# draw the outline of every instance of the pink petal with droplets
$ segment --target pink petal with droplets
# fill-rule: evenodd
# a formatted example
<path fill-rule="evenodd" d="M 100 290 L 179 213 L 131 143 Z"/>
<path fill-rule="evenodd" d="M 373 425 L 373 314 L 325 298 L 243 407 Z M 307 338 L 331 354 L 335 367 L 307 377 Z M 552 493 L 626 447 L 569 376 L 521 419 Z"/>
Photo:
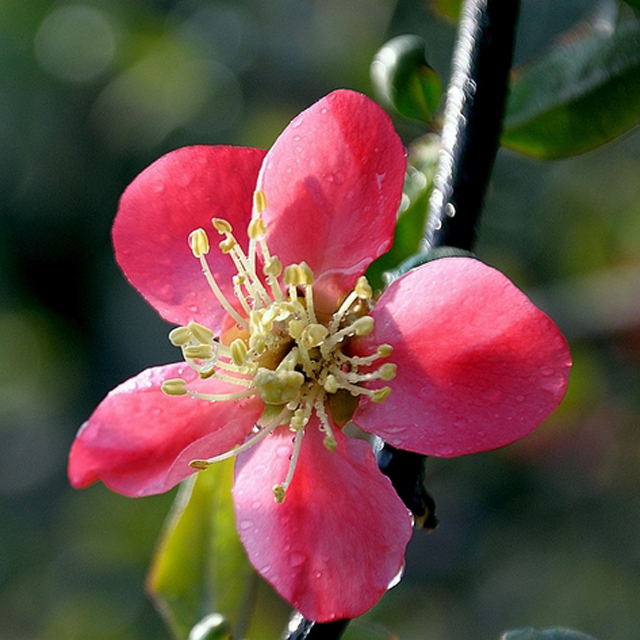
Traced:
<path fill-rule="evenodd" d="M 379 599 L 402 567 L 404 551 L 411 534 L 411 521 L 407 510 L 393 489 L 389 480 L 378 470 L 374 456 L 366 442 L 347 438 L 336 428 L 337 451 L 329 453 L 324 444 L 315 416 L 307 426 L 298 463 L 284 503 L 275 504 L 272 487 L 286 478 L 294 433 L 282 426 L 252 450 L 238 456 L 233 494 L 238 530 L 251 562 L 262 576 L 305 617 L 317 621 L 356 617 L 373 606 Z"/>
<path fill-rule="evenodd" d="M 351 91 L 341 90 L 330 94 L 296 117 L 279 137 L 265 159 L 257 184 L 266 194 L 267 209 L 263 215 L 267 226 L 267 239 L 271 250 L 285 264 L 306 261 L 314 272 L 316 279 L 315 294 L 320 308 L 333 311 L 338 298 L 351 287 L 371 262 L 390 248 L 401 197 L 406 163 L 403 146 L 385 112 L 365 96 Z"/>
<path fill-rule="evenodd" d="M 381 343 L 391 344 L 394 350 L 388 360 L 398 365 L 397 377 L 388 383 L 393 392 L 380 404 L 362 400 L 354 416 L 354 422 L 366 430 L 378 435 L 394 446 L 428 455 L 450 457 L 496 448 L 510 443 L 532 432 L 557 406 L 565 394 L 571 362 L 567 344 L 556 325 L 502 274 L 477 260 L 465 258 L 443 258 L 419 267 L 392 283 L 379 300 L 372 314 L 375 324 L 373 334 L 353 342 L 354 351 L 361 354 L 370 353 Z"/>
<path fill-rule="evenodd" d="M 230 222 L 241 246 L 247 248 L 246 228 L 251 217 L 252 195 L 265 151 L 247 148 L 198 146 L 182 148 L 164 155 L 136 177 L 123 194 L 113 228 L 113 239 L 117 260 L 128 279 L 165 320 L 178 324 L 185 324 L 192 320 L 202 323 L 218 332 L 227 317 L 203 276 L 199 261 L 194 257 L 188 243 L 188 235 L 199 226 L 208 232 L 212 249 L 207 257 L 213 273 L 226 297 L 233 297 L 232 277 L 236 272 L 230 257 L 222 254 L 217 245 L 222 238 L 211 226 L 211 217 L 224 218 Z"/>
<path fill-rule="evenodd" d="M 68 473 L 71 484 L 76 488 L 83 488 L 101 479 L 110 489 L 131 497 L 150 495 L 167 491 L 193 472 L 189 464 L 190 460 L 212 457 L 229 450 L 246 439 L 262 410 L 262 402 L 255 398 L 214 403 L 185 396 L 168 396 L 160 390 L 163 380 L 180 377 L 186 380 L 190 388 L 210 393 L 221 393 L 240 390 L 239 388 L 211 379 L 200 381 L 196 373 L 185 364 L 178 363 L 146 370 L 111 391 L 80 430 L 70 450 Z"/>

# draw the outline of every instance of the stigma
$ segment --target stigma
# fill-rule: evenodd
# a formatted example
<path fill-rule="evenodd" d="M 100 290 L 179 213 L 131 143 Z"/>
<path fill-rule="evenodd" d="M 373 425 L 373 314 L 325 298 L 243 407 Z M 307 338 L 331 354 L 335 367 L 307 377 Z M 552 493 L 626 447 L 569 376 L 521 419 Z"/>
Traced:
<path fill-rule="evenodd" d="M 383 344 L 370 356 L 351 356 L 347 348 L 353 338 L 370 334 L 374 328 L 374 320 L 369 314 L 372 307 L 372 289 L 365 277 L 361 277 L 330 317 L 317 315 L 314 303 L 314 274 L 305 262 L 283 266 L 278 257 L 270 253 L 266 240 L 266 225 L 261 215 L 268 204 L 263 190 L 254 193 L 253 217 L 247 228 L 248 252 L 242 249 L 229 222 L 220 218 L 212 218 L 213 230 L 220 235 L 219 250 L 232 258 L 236 271 L 233 280 L 233 298 L 226 297 L 210 269 L 206 256 L 210 251 L 209 234 L 200 227 L 189 235 L 189 245 L 211 290 L 230 318 L 231 328 L 219 338 L 207 327 L 194 322 L 173 329 L 169 334 L 170 342 L 181 349 L 185 361 L 204 379 L 216 379 L 235 386 L 235 390 L 222 394 L 190 389 L 183 379 L 165 380 L 161 389 L 170 396 L 187 396 L 211 402 L 235 401 L 259 395 L 264 404 L 263 414 L 250 437 L 241 445 L 214 458 L 193 460 L 189 464 L 195 469 L 204 469 L 214 462 L 234 456 L 256 444 L 280 426 L 287 426 L 293 434 L 293 452 L 286 477 L 273 488 L 275 502 L 283 502 L 293 477 L 305 430 L 313 414 L 324 436 L 323 444 L 330 451 L 335 451 L 337 444 L 333 431 L 335 425 L 343 426 L 351 418 L 360 398 L 364 396 L 375 402 L 384 402 L 391 390 L 389 386 L 370 389 L 364 383 L 374 380 L 390 381 L 396 374 L 396 365 L 390 362 L 377 363 L 391 354 L 391 345 Z"/>

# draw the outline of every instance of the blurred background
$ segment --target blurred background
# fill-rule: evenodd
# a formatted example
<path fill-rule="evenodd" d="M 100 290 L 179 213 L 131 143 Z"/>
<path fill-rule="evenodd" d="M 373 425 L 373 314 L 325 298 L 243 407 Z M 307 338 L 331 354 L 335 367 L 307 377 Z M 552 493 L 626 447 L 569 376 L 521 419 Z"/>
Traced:
<path fill-rule="evenodd" d="M 166 336 L 169 329 L 123 279 L 113 260 L 109 234 L 120 193 L 139 171 L 165 152 L 185 144 L 234 144 L 267 148 L 294 115 L 332 89 L 345 86 L 372 95 L 368 67 L 377 49 L 392 36 L 411 32 L 427 38 L 430 61 L 446 81 L 456 25 L 435 16 L 429 3 L 409 0 L 0 0 L 0 639 L 86 640 L 170 638 L 144 591 L 145 575 L 173 494 L 138 500 L 119 497 L 99 485 L 78 493 L 68 486 L 65 473 L 67 451 L 77 429 L 110 388 L 146 367 L 178 359 Z M 543 163 L 501 150 L 482 220 L 478 256 L 502 270 L 554 317 L 571 342 L 575 364 L 567 398 L 561 408 L 530 437 L 500 451 L 452 460 L 429 460 L 426 473 L 442 524 L 433 534 L 417 533 L 409 548 L 405 578 L 364 619 L 369 625 L 382 624 L 404 640 L 497 640 L 505 628 L 572 626 L 603 640 L 637 640 L 640 628 L 640 203 L 640 134 L 634 132 L 598 150 L 573 159 Z M 552 39 L 593 8 L 588 0 L 524 0 L 515 58 L 521 63 L 541 53 Z M 262 637 L 278 638 L 289 612 L 285 604 L 265 589 L 271 617 Z M 397 118 L 397 128 L 407 143 L 425 130 Z"/>

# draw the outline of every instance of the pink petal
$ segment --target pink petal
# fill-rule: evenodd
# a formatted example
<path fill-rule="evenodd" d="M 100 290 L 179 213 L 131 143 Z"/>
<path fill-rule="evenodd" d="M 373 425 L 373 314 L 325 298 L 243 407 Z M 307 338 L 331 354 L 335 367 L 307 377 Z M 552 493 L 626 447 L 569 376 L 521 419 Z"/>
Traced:
<path fill-rule="evenodd" d="M 392 390 L 390 396 L 380 404 L 362 400 L 353 420 L 364 429 L 380 436 L 394 446 L 428 455 L 450 457 L 500 447 L 523 437 L 534 429 L 557 407 L 565 393 L 571 362 L 567 344 L 556 325 L 502 274 L 476 260 L 464 258 L 446 258 L 427 263 L 395 281 L 382 296 L 372 314 L 375 320 L 374 332 L 353 345 L 357 353 L 371 353 L 379 343 L 389 343 L 395 348 L 388 360 L 398 364 L 397 378 L 388 383 Z"/>
<path fill-rule="evenodd" d="M 231 278 L 236 272 L 230 257 L 222 254 L 217 246 L 221 238 L 211 225 L 211 217 L 225 218 L 231 223 L 241 245 L 247 247 L 246 227 L 250 219 L 253 193 L 259 169 L 265 153 L 259 149 L 202 146 L 181 148 L 163 156 L 135 178 L 123 194 L 113 228 L 113 238 L 117 260 L 128 279 L 164 319 L 179 325 L 194 320 L 218 331 L 226 316 L 203 276 L 199 262 L 193 255 L 188 244 L 188 235 L 195 229 L 202 226 L 209 235 L 212 247 L 208 257 L 212 270 L 224 292 L 231 295 L 233 290 Z"/>
<path fill-rule="evenodd" d="M 373 606 L 379 599 L 402 567 L 405 547 L 411 535 L 410 517 L 387 478 L 380 473 L 370 448 L 364 441 L 349 439 L 336 429 L 337 451 L 332 453 L 324 447 L 316 418 L 307 427 L 294 477 L 283 504 L 274 503 L 272 487 L 282 482 L 286 476 L 292 451 L 292 432 L 283 426 L 249 452 L 238 456 L 234 493 L 237 526 L 250 560 L 257 570 L 295 608 L 308 618 L 317 621 L 356 617 Z"/>
<path fill-rule="evenodd" d="M 150 495 L 167 491 L 193 472 L 188 463 L 195 458 L 208 458 L 227 451 L 244 440 L 263 410 L 261 401 L 254 399 L 213 403 L 188 397 L 168 397 L 160 389 L 163 380 L 179 377 L 187 380 L 189 387 L 213 393 L 239 389 L 214 380 L 198 381 L 196 372 L 183 363 L 169 365 L 148 369 L 111 391 L 80 430 L 71 448 L 68 471 L 71 484 L 76 488 L 83 488 L 100 479 L 111 489 L 131 497 Z"/>
<path fill-rule="evenodd" d="M 351 91 L 341 90 L 330 94 L 299 115 L 281 134 L 267 155 L 257 185 L 265 191 L 267 206 L 264 216 L 269 246 L 285 265 L 294 262 L 306 261 L 314 272 L 318 285 L 315 289 L 321 306 L 334 310 L 336 298 L 349 289 L 372 261 L 390 248 L 401 197 L 405 170 L 404 148 L 385 112 L 367 97 Z"/>

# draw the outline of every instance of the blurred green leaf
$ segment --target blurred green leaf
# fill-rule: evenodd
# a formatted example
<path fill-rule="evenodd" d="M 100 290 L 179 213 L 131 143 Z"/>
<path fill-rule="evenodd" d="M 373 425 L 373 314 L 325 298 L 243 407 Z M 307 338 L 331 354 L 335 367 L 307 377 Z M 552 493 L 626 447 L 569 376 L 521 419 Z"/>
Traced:
<path fill-rule="evenodd" d="M 635 10 L 640 11 L 640 0 L 624 0 L 627 4 L 634 8 Z"/>
<path fill-rule="evenodd" d="M 182 639 L 187 638 L 191 629 L 203 618 L 213 613 L 219 613 L 237 624 L 246 595 L 247 585 L 251 570 L 236 532 L 231 495 L 233 461 L 229 459 L 196 474 L 184 483 L 176 498 L 173 509 L 167 521 L 148 579 L 148 590 L 176 636 Z"/>
<path fill-rule="evenodd" d="M 425 56 L 425 41 L 418 36 L 404 35 L 389 40 L 376 54 L 371 66 L 371 78 L 376 91 L 383 102 L 405 117 L 430 123 L 440 103 L 442 95 L 442 83 L 437 73 L 429 65 Z"/>
<path fill-rule="evenodd" d="M 592 637 L 576 631 L 561 628 L 541 630 L 536 630 L 532 628 L 516 630 L 507 632 L 502 636 L 501 640 L 594 640 Z"/>
<path fill-rule="evenodd" d="M 459 19 L 462 7 L 462 0 L 431 0 L 431 7 L 436 14 L 442 17 L 455 21 Z"/>
<path fill-rule="evenodd" d="M 432 189 L 438 162 L 440 145 L 440 137 L 434 134 L 428 134 L 412 142 L 408 150 L 407 167 L 401 208 L 394 234 L 394 241 L 390 250 L 372 264 L 367 272 L 367 276 L 375 289 L 381 288 L 383 283 L 383 272 L 393 269 L 410 256 L 418 252 L 423 233 L 429 198 Z"/>
<path fill-rule="evenodd" d="M 517 71 L 514 77 L 507 106 L 502 142 L 506 146 L 517 151 L 540 158 L 555 158 L 575 155 L 595 148 L 622 134 L 640 121 L 640 27 L 636 21 L 628 21 L 617 24 L 605 19 L 594 19 L 581 24 L 579 28 L 564 38 L 543 58 Z"/>

